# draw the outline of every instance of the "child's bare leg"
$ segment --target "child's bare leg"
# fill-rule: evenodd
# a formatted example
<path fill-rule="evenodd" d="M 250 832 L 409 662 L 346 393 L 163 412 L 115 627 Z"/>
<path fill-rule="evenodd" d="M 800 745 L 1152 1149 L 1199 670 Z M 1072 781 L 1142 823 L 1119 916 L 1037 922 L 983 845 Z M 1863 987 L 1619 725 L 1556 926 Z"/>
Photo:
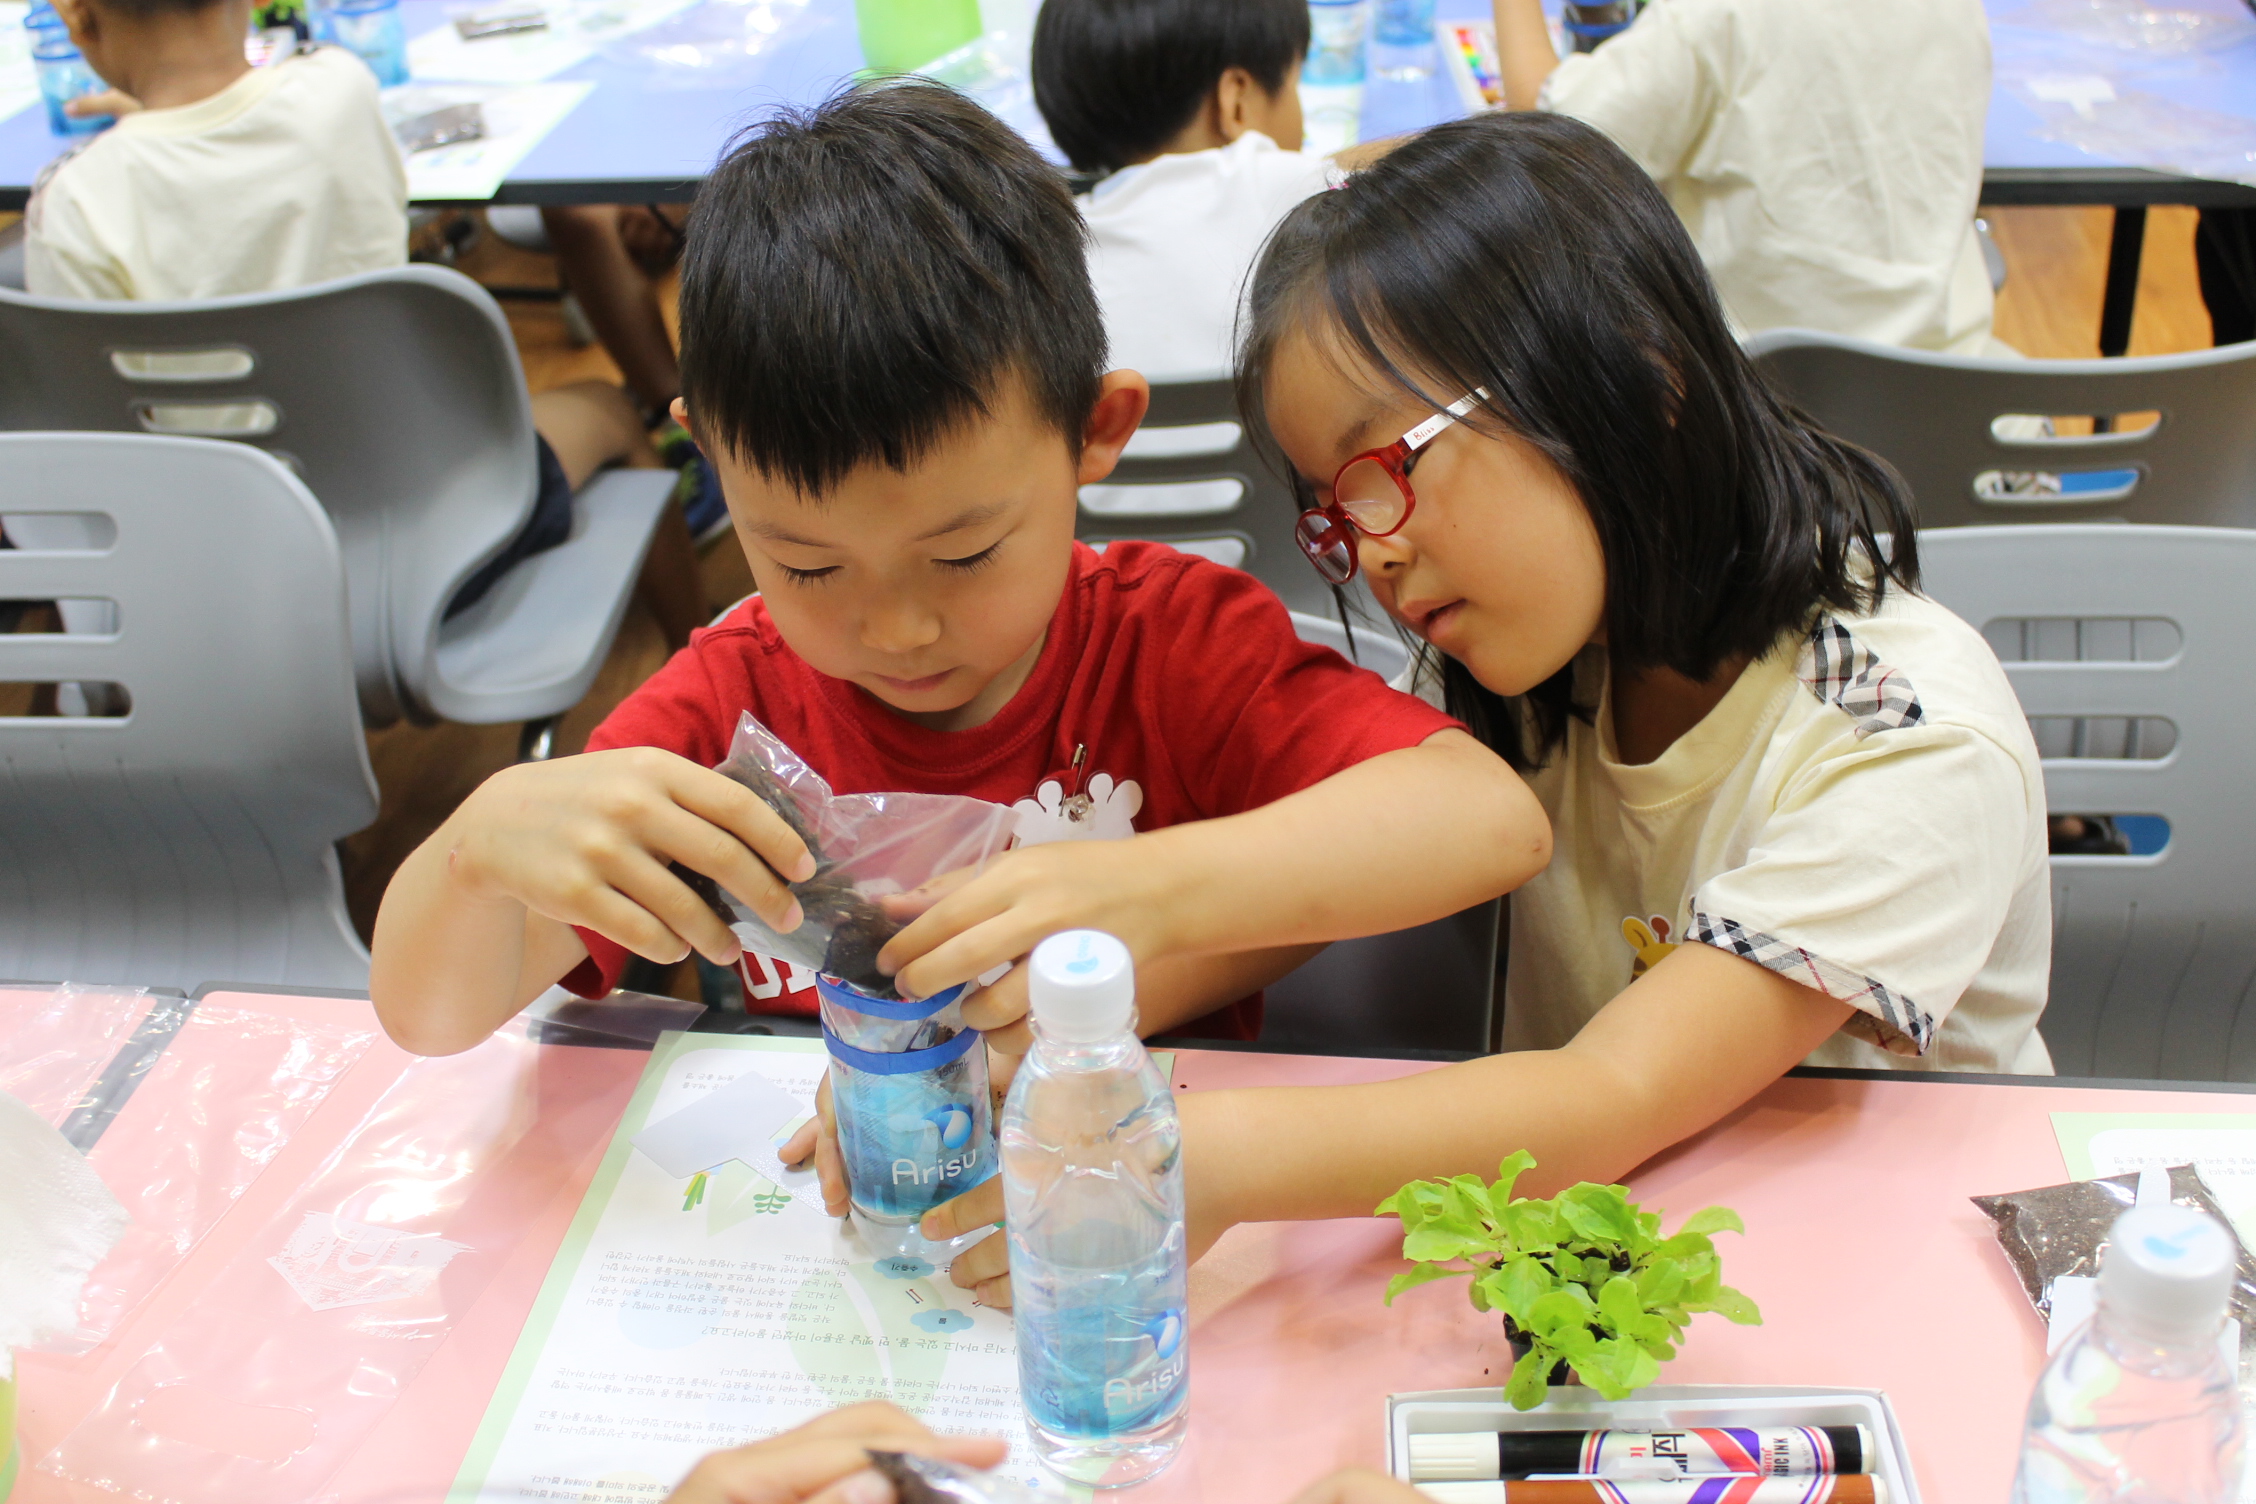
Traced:
<path fill-rule="evenodd" d="M 680 391 L 679 363 L 659 310 L 652 281 L 630 252 L 620 226 L 621 214 L 640 211 L 613 204 L 543 207 L 541 214 L 565 281 L 644 412 L 662 411 Z"/>
<path fill-rule="evenodd" d="M 535 395 L 531 402 L 535 428 L 551 446 L 575 494 L 604 466 L 618 464 L 633 468 L 658 468 L 660 463 L 631 400 L 621 388 L 606 382 L 586 381 Z M 710 618 L 695 552 L 678 504 L 667 504 L 638 579 L 638 589 L 652 609 L 671 648 L 685 646 L 690 632 Z"/>

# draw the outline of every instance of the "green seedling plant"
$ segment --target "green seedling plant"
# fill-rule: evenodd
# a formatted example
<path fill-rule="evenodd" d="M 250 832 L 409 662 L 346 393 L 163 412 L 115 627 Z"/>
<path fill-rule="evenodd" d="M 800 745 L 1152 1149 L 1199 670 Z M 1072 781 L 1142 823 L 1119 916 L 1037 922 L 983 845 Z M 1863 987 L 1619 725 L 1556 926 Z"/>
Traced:
<path fill-rule="evenodd" d="M 1404 1232 L 1403 1255 L 1415 1265 L 1389 1281 L 1386 1303 L 1409 1289 L 1443 1279 L 1470 1275 L 1469 1297 L 1476 1310 L 1502 1312 L 1509 1336 L 1529 1345 L 1511 1371 L 1504 1393 L 1516 1410 L 1528 1410 L 1544 1402 L 1550 1373 L 1562 1362 L 1607 1400 L 1620 1400 L 1657 1379 L 1661 1363 L 1673 1358 L 1693 1314 L 1712 1312 L 1740 1325 L 1761 1324 L 1756 1302 L 1721 1282 L 1721 1263 L 1710 1236 L 1720 1231 L 1745 1232 L 1737 1213 L 1712 1206 L 1689 1216 L 1673 1234 L 1662 1235 L 1660 1214 L 1642 1211 L 1621 1185 L 1578 1184 L 1549 1199 L 1512 1198 L 1512 1185 L 1537 1162 L 1523 1149 L 1504 1160 L 1493 1184 L 1473 1175 L 1410 1182 L 1380 1204 L 1374 1214 L 1399 1216 Z"/>

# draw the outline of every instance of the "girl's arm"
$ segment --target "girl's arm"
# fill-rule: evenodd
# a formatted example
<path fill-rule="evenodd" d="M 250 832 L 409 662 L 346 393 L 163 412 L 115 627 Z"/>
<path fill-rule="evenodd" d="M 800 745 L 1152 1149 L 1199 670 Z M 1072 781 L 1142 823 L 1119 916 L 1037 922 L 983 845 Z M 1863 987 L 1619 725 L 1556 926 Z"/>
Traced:
<path fill-rule="evenodd" d="M 1559 61 L 1544 19 L 1540 0 L 1493 0 L 1493 15 L 1505 108 L 1526 111 L 1537 108 L 1542 86 Z"/>
<path fill-rule="evenodd" d="M 1010 852 L 952 891 L 888 943 L 878 959 L 906 995 L 927 996 L 1018 958 L 1051 933 L 1088 926 L 1117 934 L 1141 965 L 1167 957 L 1214 958 L 1383 933 L 1434 920 L 1519 886 L 1549 861 L 1550 831 L 1538 801 L 1502 761 L 1461 730 L 1440 731 L 1419 745 L 1379 755 L 1282 799 L 1240 814 L 1174 826 L 1122 841 L 1058 842 Z"/>
<path fill-rule="evenodd" d="M 1516 1149 L 1528 1149 L 1539 1163 L 1518 1182 L 1526 1194 L 1545 1195 L 1583 1179 L 1609 1183 L 1659 1152 L 1712 1124 L 1791 1068 L 1840 1027 L 1852 1007 L 1744 960 L 1703 945 L 1686 943 L 1614 999 L 1565 1048 L 1491 1056 L 1391 1081 L 1350 1087 L 1278 1088 L 1180 1094 L 1190 1247 L 1194 1259 L 1237 1222 L 1370 1216 L 1376 1204 L 1411 1179 L 1495 1173 L 1497 1162 Z M 992 1305 L 1008 1305 L 1007 1251 L 993 1238 L 958 1256 L 951 1276 Z M 925 1235 L 952 1237 L 1000 1214 L 999 1182 L 992 1182 L 927 1214 Z"/>
<path fill-rule="evenodd" d="M 1770 970 L 1707 945 L 1683 944 L 1606 1006 L 1564 1048 L 1496 1055 L 1386 1082 L 1351 1087 L 1262 1089 L 1183 1095 L 1186 1176 L 1198 1249 L 1239 1221 L 1361 1216 L 1408 1180 L 1472 1173 L 1491 1177 L 1503 1156 L 1524 1147 L 1538 1162 L 1519 1182 L 1525 1194 L 1546 1195 L 1579 1181 L 1611 1182 L 1661 1151 L 1714 1123 L 1806 1057 L 1846 1022 L 1853 1008 Z"/>

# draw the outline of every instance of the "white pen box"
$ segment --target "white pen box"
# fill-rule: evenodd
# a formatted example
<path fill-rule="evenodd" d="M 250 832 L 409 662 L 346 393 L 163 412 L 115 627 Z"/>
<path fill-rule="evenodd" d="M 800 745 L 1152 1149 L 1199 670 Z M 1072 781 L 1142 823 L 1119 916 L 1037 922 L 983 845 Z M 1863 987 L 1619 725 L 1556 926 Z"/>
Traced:
<path fill-rule="evenodd" d="M 1882 1391 L 1850 1388 L 1701 1385 L 1651 1386 L 1622 1401 L 1608 1401 L 1579 1386 L 1553 1386 L 1545 1404 L 1533 1411 L 1514 1411 L 1497 1387 L 1399 1393 L 1386 1399 L 1387 1469 L 1393 1476 L 1410 1482 L 1410 1437 L 1423 1434 L 1563 1430 L 1671 1431 L 1705 1427 L 1775 1427 L 1863 1425 L 1873 1440 L 1867 1470 L 1884 1482 L 1888 1504 L 1920 1504 L 1920 1496 L 1901 1429 L 1886 1395 Z"/>

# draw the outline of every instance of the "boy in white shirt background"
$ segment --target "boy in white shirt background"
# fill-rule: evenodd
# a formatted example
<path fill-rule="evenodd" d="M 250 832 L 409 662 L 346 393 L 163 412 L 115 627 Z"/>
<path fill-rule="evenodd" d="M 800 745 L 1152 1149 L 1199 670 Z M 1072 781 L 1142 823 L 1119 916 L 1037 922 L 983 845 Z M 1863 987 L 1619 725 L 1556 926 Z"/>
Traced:
<path fill-rule="evenodd" d="M 1991 337 L 1993 298 L 1975 226 L 1991 71 L 1988 30 L 1981 0 L 1653 0 L 1632 26 L 1590 53 L 1557 58 L 1537 0 L 1494 0 L 1497 42 L 1507 108 L 1540 108 L 1576 117 L 1606 133 L 1659 183 L 1688 228 L 1740 334 L 1799 326 L 1911 347 L 1977 355 L 2013 355 Z"/>
<path fill-rule="evenodd" d="M 26 289 L 34 296 L 118 300 L 186 300 L 280 291 L 406 264 L 408 235 L 406 170 L 366 64 L 342 47 L 317 47 L 259 69 L 244 54 L 251 0 L 58 0 L 57 9 L 91 68 L 117 92 L 107 98 L 121 113 L 116 124 L 52 164 L 41 175 L 25 214 Z M 632 401 L 614 384 L 585 380 L 531 398 L 539 445 L 539 487 L 533 516 L 521 534 L 459 590 L 452 609 L 469 605 L 512 565 L 569 537 L 572 493 L 607 464 L 658 465 Z M 676 507 L 655 538 L 643 575 L 645 593 L 673 646 L 707 618 L 693 547 Z"/>
<path fill-rule="evenodd" d="M 1045 0 L 1033 33 L 1035 99 L 1056 143 L 1078 171 L 1106 174 L 1080 202 L 1091 236 L 1090 265 L 1115 363 L 1159 382 L 1212 379 L 1228 373 L 1242 286 L 1262 242 L 1287 211 L 1331 182 L 1332 161 L 1304 153 L 1297 76 L 1311 36 L 1305 0 Z"/>

